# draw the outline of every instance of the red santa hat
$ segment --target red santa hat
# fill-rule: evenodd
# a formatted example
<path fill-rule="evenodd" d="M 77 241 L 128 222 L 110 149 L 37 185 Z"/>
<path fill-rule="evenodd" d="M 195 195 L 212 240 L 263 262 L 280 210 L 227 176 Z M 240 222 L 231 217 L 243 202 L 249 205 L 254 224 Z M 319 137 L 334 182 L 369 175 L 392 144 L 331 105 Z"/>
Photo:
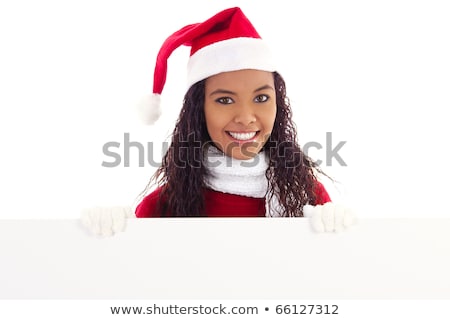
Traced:
<path fill-rule="evenodd" d="M 161 114 L 160 105 L 160 98 L 166 80 L 167 70 L 167 61 L 172 52 L 182 45 L 191 46 L 191 50 L 187 70 L 187 80 L 188 88 L 197 82 L 219 73 L 247 69 L 252 69 L 273 72 L 275 69 L 269 49 L 249 20 L 238 6 L 221 11 L 206 21 L 185 26 L 168 37 L 163 44 L 158 54 L 154 72 L 153 93 L 144 99 L 139 106 L 143 120 L 146 124 L 151 124 L 157 120 Z"/>

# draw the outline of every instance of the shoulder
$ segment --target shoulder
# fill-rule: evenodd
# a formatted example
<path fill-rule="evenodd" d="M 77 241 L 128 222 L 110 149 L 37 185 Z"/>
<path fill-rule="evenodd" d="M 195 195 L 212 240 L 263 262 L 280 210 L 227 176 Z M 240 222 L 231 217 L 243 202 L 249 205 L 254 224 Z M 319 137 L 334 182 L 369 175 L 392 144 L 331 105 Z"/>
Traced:
<path fill-rule="evenodd" d="M 331 199 L 323 184 L 318 181 L 317 180 L 316 185 L 314 191 L 316 197 L 316 201 L 315 205 L 321 205 L 328 202 L 331 202 Z"/>
<path fill-rule="evenodd" d="M 137 207 L 136 206 L 135 214 L 137 218 L 143 218 L 160 217 L 161 215 L 158 209 L 159 205 L 160 196 L 161 192 L 161 188 L 158 188 L 148 195 L 144 197 Z"/>

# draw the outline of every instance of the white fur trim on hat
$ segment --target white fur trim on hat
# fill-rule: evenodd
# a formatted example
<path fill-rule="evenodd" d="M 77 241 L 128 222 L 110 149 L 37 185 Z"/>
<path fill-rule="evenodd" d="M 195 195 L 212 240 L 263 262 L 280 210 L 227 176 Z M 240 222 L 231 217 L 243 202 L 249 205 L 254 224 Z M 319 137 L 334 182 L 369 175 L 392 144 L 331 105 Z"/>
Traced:
<path fill-rule="evenodd" d="M 188 64 L 188 71 L 187 82 L 188 88 L 197 82 L 219 73 L 247 69 L 252 69 L 272 72 L 276 70 L 270 50 L 266 43 L 262 39 L 258 38 L 239 37 L 221 41 L 212 44 L 204 47 L 193 54 L 190 58 Z"/>

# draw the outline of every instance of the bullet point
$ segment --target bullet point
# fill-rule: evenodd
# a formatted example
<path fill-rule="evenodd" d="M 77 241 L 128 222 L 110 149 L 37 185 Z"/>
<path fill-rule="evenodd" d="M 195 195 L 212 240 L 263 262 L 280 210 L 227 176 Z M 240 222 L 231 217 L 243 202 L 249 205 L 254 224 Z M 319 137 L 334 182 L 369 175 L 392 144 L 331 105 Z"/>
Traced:
<path fill-rule="evenodd" d="M 269 308 L 267 307 L 266 306 L 265 311 L 269 311 Z"/>

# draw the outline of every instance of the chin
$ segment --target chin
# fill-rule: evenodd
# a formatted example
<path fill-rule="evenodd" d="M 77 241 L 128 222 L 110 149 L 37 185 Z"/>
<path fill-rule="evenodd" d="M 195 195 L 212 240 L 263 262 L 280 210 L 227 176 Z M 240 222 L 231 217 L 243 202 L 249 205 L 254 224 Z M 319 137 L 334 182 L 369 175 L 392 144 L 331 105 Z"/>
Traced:
<path fill-rule="evenodd" d="M 243 160 L 249 160 L 254 158 L 261 150 L 262 149 L 253 149 L 251 150 L 245 150 L 244 152 L 240 151 L 236 152 L 233 152 L 231 156 L 236 159 Z"/>

